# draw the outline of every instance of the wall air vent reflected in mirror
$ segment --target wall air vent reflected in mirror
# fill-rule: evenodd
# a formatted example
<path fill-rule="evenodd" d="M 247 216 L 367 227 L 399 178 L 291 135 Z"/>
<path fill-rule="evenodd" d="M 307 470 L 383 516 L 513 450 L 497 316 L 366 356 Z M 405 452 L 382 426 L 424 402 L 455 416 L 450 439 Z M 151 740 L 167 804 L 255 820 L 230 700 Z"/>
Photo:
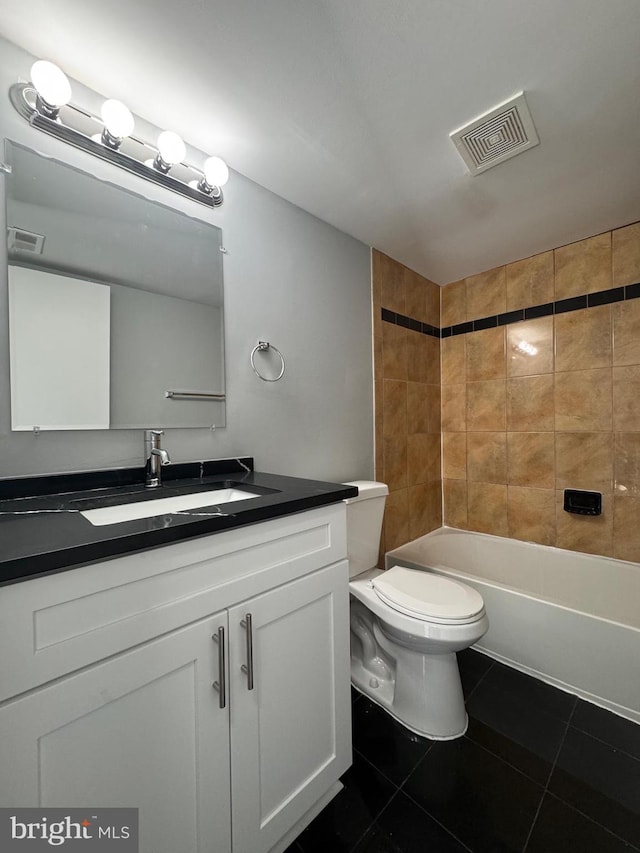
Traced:
<path fill-rule="evenodd" d="M 45 236 L 11 226 L 7 228 L 8 240 L 8 247 L 9 251 L 25 252 L 31 254 L 42 254 L 45 240 Z"/>

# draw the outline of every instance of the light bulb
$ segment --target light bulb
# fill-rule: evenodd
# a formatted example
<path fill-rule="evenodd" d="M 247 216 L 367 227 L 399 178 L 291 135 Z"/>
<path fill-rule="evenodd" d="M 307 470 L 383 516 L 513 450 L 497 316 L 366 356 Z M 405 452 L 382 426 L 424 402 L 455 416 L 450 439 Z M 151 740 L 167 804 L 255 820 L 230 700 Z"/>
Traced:
<path fill-rule="evenodd" d="M 221 187 L 225 185 L 229 177 L 229 170 L 225 162 L 220 157 L 212 156 L 205 161 L 203 169 L 206 182 L 210 186 L 214 186 Z"/>
<path fill-rule="evenodd" d="M 121 101 L 110 99 L 103 103 L 101 110 L 101 115 L 106 129 L 111 137 L 118 139 L 130 136 L 134 128 L 134 118 L 131 112 Z"/>
<path fill-rule="evenodd" d="M 159 136 L 157 142 L 158 151 L 163 162 L 168 166 L 174 165 L 180 162 L 184 159 L 186 152 L 185 144 L 179 135 L 171 131 L 163 131 Z"/>
<path fill-rule="evenodd" d="M 50 107 L 58 108 L 68 103 L 71 97 L 71 87 L 67 78 L 60 68 L 51 62 L 43 60 L 37 60 L 31 68 L 31 81 L 41 99 Z"/>

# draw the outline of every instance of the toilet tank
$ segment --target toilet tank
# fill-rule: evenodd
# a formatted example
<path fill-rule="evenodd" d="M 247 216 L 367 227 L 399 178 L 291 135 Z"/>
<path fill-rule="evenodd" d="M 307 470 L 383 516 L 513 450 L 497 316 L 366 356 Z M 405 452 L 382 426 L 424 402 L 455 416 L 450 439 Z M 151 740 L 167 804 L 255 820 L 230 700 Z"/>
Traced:
<path fill-rule="evenodd" d="M 357 497 L 346 499 L 347 509 L 347 539 L 349 566 L 349 577 L 353 577 L 377 565 L 385 503 L 389 491 L 386 484 L 370 481 L 353 481 L 345 485 L 358 486 L 359 492 Z"/>

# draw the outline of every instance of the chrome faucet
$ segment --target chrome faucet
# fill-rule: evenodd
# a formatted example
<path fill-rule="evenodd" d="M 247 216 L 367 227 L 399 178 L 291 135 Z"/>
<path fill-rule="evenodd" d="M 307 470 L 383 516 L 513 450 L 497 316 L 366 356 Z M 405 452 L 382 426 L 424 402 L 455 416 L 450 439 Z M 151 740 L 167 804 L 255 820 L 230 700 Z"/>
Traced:
<path fill-rule="evenodd" d="M 160 447 L 161 436 L 165 433 L 163 430 L 150 429 L 145 431 L 145 443 L 146 471 L 145 484 L 146 488 L 158 488 L 161 484 L 161 470 L 162 466 L 172 464 L 168 452 Z"/>

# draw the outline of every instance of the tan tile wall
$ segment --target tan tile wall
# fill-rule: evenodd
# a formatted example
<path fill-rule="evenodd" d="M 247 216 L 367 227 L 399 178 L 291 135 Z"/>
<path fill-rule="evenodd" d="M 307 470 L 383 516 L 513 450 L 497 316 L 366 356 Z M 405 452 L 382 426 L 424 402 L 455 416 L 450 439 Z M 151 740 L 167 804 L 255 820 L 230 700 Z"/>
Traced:
<path fill-rule="evenodd" d="M 372 267 L 375 394 L 376 479 L 388 484 L 390 491 L 385 514 L 382 553 L 441 526 L 442 493 L 441 489 L 440 356 L 439 339 L 381 321 L 381 307 L 439 327 L 439 287 L 376 250 L 372 251 Z"/>
<path fill-rule="evenodd" d="M 443 486 L 446 524 L 570 549 L 640 561 L 640 302 L 639 298 L 443 339 L 441 343 L 442 377 Z M 447 285 L 441 292 L 441 327 L 640 281 L 640 227 L 640 222 Z M 602 491 L 603 515 L 595 518 L 567 514 L 562 507 L 564 487 Z"/>

